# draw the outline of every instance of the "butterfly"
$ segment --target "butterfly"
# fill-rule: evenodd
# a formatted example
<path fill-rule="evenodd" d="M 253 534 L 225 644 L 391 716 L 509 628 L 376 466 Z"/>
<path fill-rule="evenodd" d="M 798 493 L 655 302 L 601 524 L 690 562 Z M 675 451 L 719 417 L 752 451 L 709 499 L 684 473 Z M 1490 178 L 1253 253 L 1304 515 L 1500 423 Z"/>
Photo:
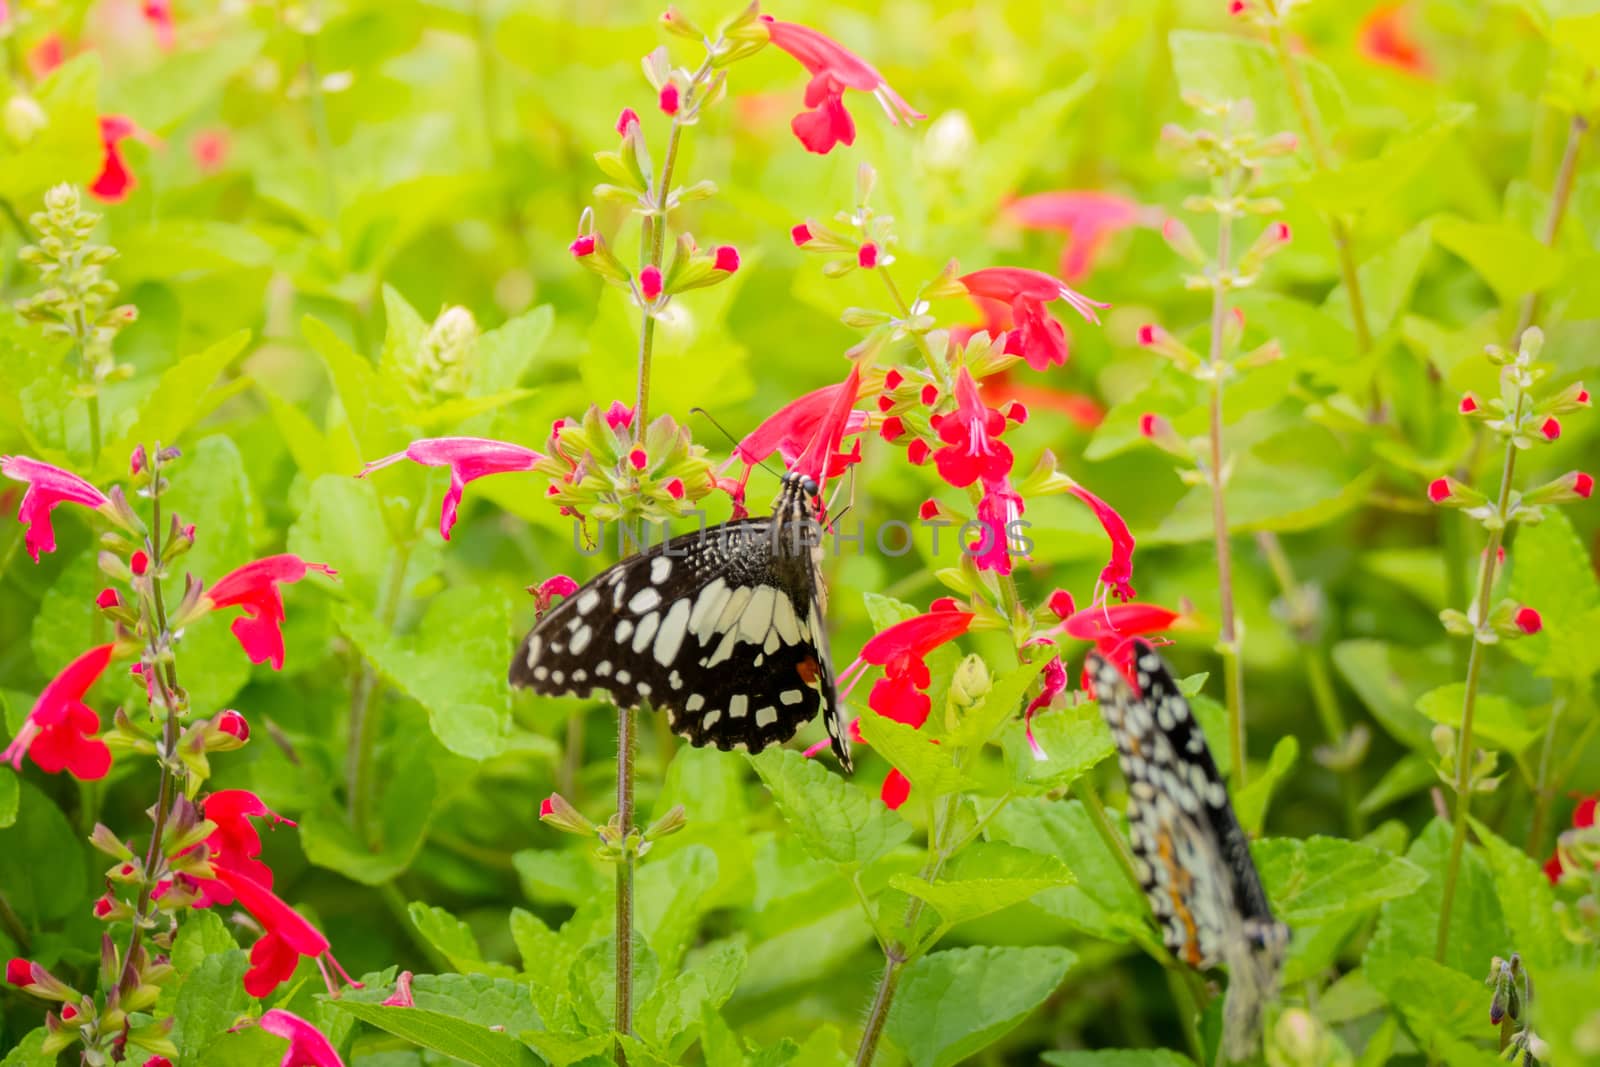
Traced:
<path fill-rule="evenodd" d="M 1139 879 L 1170 952 L 1197 970 L 1227 964 L 1230 978 L 1224 1012 L 1224 1044 L 1229 1059 L 1248 1059 L 1259 1037 L 1265 1005 L 1274 998 L 1291 930 L 1274 918 L 1249 847 L 1201 729 L 1165 663 L 1147 642 L 1134 640 L 1132 669 L 1136 687 L 1110 658 L 1092 651 L 1088 663 L 1101 713 L 1113 734 L 1128 789 L 1128 821 Z"/>
<path fill-rule="evenodd" d="M 546 695 L 607 695 L 621 708 L 648 706 L 667 712 L 672 729 L 695 745 L 755 751 L 786 741 L 821 711 L 833 750 L 847 773 L 852 767 L 824 625 L 827 593 L 820 572 L 821 540 L 815 480 L 791 471 L 785 475 L 771 516 L 739 519 L 677 537 L 627 558 L 603 571 L 547 613 L 525 637 L 510 666 L 510 684 Z"/>

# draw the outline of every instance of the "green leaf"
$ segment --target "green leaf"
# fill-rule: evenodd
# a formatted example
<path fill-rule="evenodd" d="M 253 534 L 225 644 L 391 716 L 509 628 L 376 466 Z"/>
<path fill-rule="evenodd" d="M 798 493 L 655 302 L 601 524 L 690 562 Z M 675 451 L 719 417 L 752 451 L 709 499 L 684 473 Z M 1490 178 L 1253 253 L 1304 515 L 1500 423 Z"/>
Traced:
<path fill-rule="evenodd" d="M 1473 733 L 1474 741 L 1515 754 L 1520 753 L 1542 736 L 1544 714 L 1535 715 L 1527 709 L 1520 708 L 1504 697 L 1480 690 L 1474 702 Z M 1442 686 L 1422 695 L 1417 701 L 1417 709 L 1433 722 L 1460 728 L 1466 689 L 1464 683 L 1457 682 Z"/>
<path fill-rule="evenodd" d="M 710 894 L 718 882 L 719 865 L 716 853 L 707 845 L 691 844 L 671 853 L 661 861 L 644 864 L 637 873 L 635 928 L 649 943 L 657 959 L 667 968 L 673 967 L 687 945 L 692 944 L 700 916 L 717 902 Z"/>
<path fill-rule="evenodd" d="M 108 445 L 99 458 L 98 470 L 105 478 L 120 476 L 125 472 L 129 457 L 136 444 L 169 446 L 179 444 L 185 432 L 206 416 L 228 395 L 225 390 L 214 388 L 219 376 L 242 353 L 250 339 L 249 330 L 239 330 L 202 350 L 183 358 L 162 374 L 159 383 L 144 401 L 132 426 L 117 443 Z"/>
<path fill-rule="evenodd" d="M 1390 735 L 1413 749 L 1431 752 L 1430 723 L 1416 708 L 1416 699 L 1430 689 L 1451 679 L 1456 674 L 1448 665 L 1423 656 L 1417 651 L 1374 640 L 1361 639 L 1340 642 L 1333 648 L 1332 659 L 1341 676 Z"/>
<path fill-rule="evenodd" d="M 1597 1006 L 1600 1002 L 1600 974 L 1592 965 L 1567 967 L 1535 973 L 1537 1002 L 1536 1009 L 1539 1035 L 1551 1046 L 1548 1062 L 1555 1064 L 1594 1064 Z"/>
<path fill-rule="evenodd" d="M 1425 757 L 1415 754 L 1407 754 L 1392 764 L 1379 781 L 1360 802 L 1359 809 L 1362 814 L 1369 815 L 1433 786 L 1438 782 L 1437 770 Z"/>
<path fill-rule="evenodd" d="M 0 1061 L 0 1067 L 59 1067 L 59 1054 L 46 1055 L 43 1051 L 43 1044 L 49 1033 L 44 1027 L 38 1027 L 27 1033 Z"/>
<path fill-rule="evenodd" d="M 481 335 L 474 354 L 473 376 L 469 391 L 470 396 L 490 396 L 515 389 L 523 380 L 541 353 L 553 327 L 555 310 L 549 305 L 543 305 L 509 320 L 498 328 Z"/>
<path fill-rule="evenodd" d="M 788 749 L 770 748 L 750 759 L 773 798 L 775 805 L 813 856 L 851 867 L 866 866 L 909 837 L 912 827 L 889 811 L 881 801 L 835 775 L 819 763 Z"/>
<path fill-rule="evenodd" d="M 120 109 L 137 118 L 144 128 L 164 134 L 209 101 L 220 99 L 226 84 L 254 61 L 266 39 L 264 34 L 239 29 L 206 42 L 206 47 L 172 52 L 159 64 L 118 79 L 111 89 Z"/>
<path fill-rule="evenodd" d="M 1588 552 L 1564 511 L 1547 507 L 1542 523 L 1519 529 L 1511 570 L 1510 597 L 1538 609 L 1545 624 L 1539 633 L 1508 642 L 1507 647 L 1519 659 L 1534 666 L 1539 673 L 1583 685 L 1600 667 L 1600 643 L 1591 639 L 1600 623 L 1600 588 Z"/>
<path fill-rule="evenodd" d="M 365 461 L 374 460 L 401 449 L 408 443 L 404 417 L 409 406 L 396 380 L 379 374 L 373 364 L 353 350 L 326 325 L 308 315 L 302 322 L 302 330 L 308 342 L 323 360 L 344 413 L 345 429 L 354 443 L 357 454 Z"/>
<path fill-rule="evenodd" d="M 860 715 L 858 722 L 863 738 L 908 779 L 916 790 L 923 791 L 928 798 L 976 788 L 977 783 L 953 765 L 951 748 L 937 744 L 916 728 L 875 713 Z"/>
<path fill-rule="evenodd" d="M 1511 936 L 1511 943 L 1536 977 L 1547 973 L 1552 966 L 1575 962 L 1579 949 L 1565 937 L 1554 890 L 1539 863 L 1474 819 L 1472 825 L 1474 834 L 1483 847 Z"/>
<path fill-rule="evenodd" d="M 540 1061 L 530 1050 L 508 1034 L 490 1030 L 487 1025 L 477 1024 L 451 1014 L 423 1008 L 419 997 L 417 1007 L 393 1007 L 367 1003 L 356 1003 L 346 997 L 332 1002 L 340 1009 L 369 1024 L 419 1046 L 445 1055 L 475 1067 L 535 1067 Z"/>
<path fill-rule="evenodd" d="M 1561 278 L 1563 271 L 1562 255 L 1541 242 L 1523 227 L 1509 223 L 1478 223 L 1452 216 L 1444 216 L 1434 220 L 1432 226 L 1434 239 L 1442 246 L 1458 255 L 1472 267 L 1505 304 L 1526 294 L 1548 288 Z"/>
<path fill-rule="evenodd" d="M 1389 855 L 1366 844 L 1314 835 L 1308 839 L 1272 838 L 1258 841 L 1251 850 L 1278 918 L 1292 926 L 1318 924 L 1349 913 L 1373 908 L 1386 901 L 1411 894 L 1428 879 L 1425 872 L 1407 860 Z"/>
<path fill-rule="evenodd" d="M 10 152 L 11 139 L 4 139 L 4 151 L 0 151 L 0 198 L 10 201 L 24 218 L 39 207 L 38 195 L 61 181 L 85 186 L 94 180 L 105 159 L 99 126 L 101 65 L 98 52 L 90 51 L 70 59 L 48 75 L 38 87 L 35 98 L 49 120 L 20 151 Z"/>
<path fill-rule="evenodd" d="M 1360 264 L 1356 273 L 1366 301 L 1365 308 L 1368 324 L 1374 335 L 1382 334 L 1409 305 L 1410 298 L 1431 243 L 1431 230 L 1426 224 L 1408 232 L 1380 252 Z M 1323 310 L 1344 320 L 1350 320 L 1351 313 L 1348 292 L 1342 283 L 1329 294 L 1323 306 Z"/>
<path fill-rule="evenodd" d="M 1196 95 L 1214 103 L 1250 99 L 1257 108 L 1257 128 L 1268 135 L 1281 131 L 1304 132 L 1284 84 L 1284 73 L 1270 46 L 1237 34 L 1183 30 L 1170 33 L 1168 39 L 1174 68 L 1181 92 Z M 1291 58 L 1301 69 L 1302 79 L 1310 85 L 1313 106 L 1320 112 L 1320 124 L 1324 130 L 1337 130 L 1343 119 L 1345 105 L 1341 88 L 1327 67 L 1306 55 Z"/>
<path fill-rule="evenodd" d="M 1233 797 L 1233 805 L 1242 827 L 1252 836 L 1260 833 L 1273 792 L 1293 768 L 1299 753 L 1298 740 L 1292 735 L 1284 735 L 1275 745 L 1267 768 L 1250 778 L 1248 784 Z"/>
<path fill-rule="evenodd" d="M 1448 103 L 1423 128 L 1399 132 L 1378 156 L 1315 173 L 1302 184 L 1301 190 L 1317 208 L 1325 213 L 1355 215 L 1379 204 L 1390 202 L 1403 187 L 1422 174 L 1434 155 L 1454 130 L 1474 116 L 1475 108 L 1468 104 Z M 1385 328 L 1375 325 L 1375 333 Z"/>
<path fill-rule="evenodd" d="M 1143 929 L 1147 908 L 1141 892 L 1129 883 L 1117 860 L 1098 835 L 1081 802 L 1022 797 L 1014 800 L 990 822 L 989 837 L 1061 859 L 1074 875 L 1075 884 L 1044 892 L 1035 899 L 1035 905 L 1082 931 L 1104 940 L 1126 942 L 1130 931 Z M 1120 816 L 1112 815 L 1120 827 Z"/>
<path fill-rule="evenodd" d="M 701 1024 L 705 1011 L 719 1009 L 732 995 L 749 959 L 743 943 L 724 940 L 699 951 L 692 957 L 683 971 L 672 979 L 658 984 L 649 997 L 638 1006 L 635 1028 L 641 1037 L 655 1047 L 671 1053 L 676 1060 Z"/>
<path fill-rule="evenodd" d="M 897 875 L 889 880 L 892 887 L 927 902 L 938 911 L 946 926 L 953 926 L 1023 902 L 1046 890 L 1070 884 L 1073 880 L 1072 873 L 1054 857 L 1000 842 L 979 842 L 958 853 L 939 879 L 931 883 L 920 877 L 907 874 Z"/>
<path fill-rule="evenodd" d="M 1058 947 L 974 947 L 947 950 L 925 956 L 906 967 L 886 1023 L 886 1034 L 906 1055 L 914 1067 L 950 1067 L 985 1049 L 1018 1025 L 1058 987 L 1076 958 L 1074 953 Z"/>
<path fill-rule="evenodd" d="M 1406 858 L 1425 872 L 1429 878 L 1414 894 L 1385 902 L 1365 956 L 1365 966 L 1374 985 L 1392 997 L 1406 960 L 1434 958 L 1445 865 L 1450 846 L 1451 826 L 1436 818 L 1411 845 Z M 1447 965 L 1481 983 L 1488 959 L 1506 952 L 1510 946 L 1503 915 L 1488 866 L 1478 849 L 1468 844 L 1464 848 L 1450 923 Z"/>
<path fill-rule="evenodd" d="M 611 881 L 610 876 L 602 876 L 586 854 L 572 851 L 554 851 L 527 849 L 512 854 L 513 865 L 519 877 L 524 894 L 533 901 L 544 903 L 561 903 L 577 906 L 608 888 Z"/>
<path fill-rule="evenodd" d="M 469 926 L 442 908 L 431 906 L 419 901 L 412 901 L 408 907 L 408 915 L 417 932 L 445 957 L 456 970 L 465 974 L 478 973 L 500 974 L 509 977 L 503 964 L 485 964 L 482 951 Z"/>
<path fill-rule="evenodd" d="M 616 939 L 611 935 L 589 942 L 579 953 L 568 975 L 569 988 L 578 1018 L 591 1030 L 606 1031 L 614 1028 L 616 1019 L 615 987 L 616 969 Z M 632 939 L 633 948 L 632 957 L 635 1003 L 642 1003 L 649 999 L 660 977 L 660 965 L 649 945 L 636 931 Z"/>
<path fill-rule="evenodd" d="M 0 829 L 8 828 L 15 823 L 20 801 L 20 776 L 12 773 L 0 773 Z M 4 704 L 4 698 L 0 695 L 0 705 Z"/>
<path fill-rule="evenodd" d="M 1053 1067 L 1193 1067 L 1193 1061 L 1177 1053 L 1161 1049 L 1144 1049 L 1140 1050 L 1062 1051 L 1048 1051 L 1042 1054 L 1042 1062 Z"/>
<path fill-rule="evenodd" d="M 433 733 L 449 751 L 473 760 L 487 759 L 502 752 L 511 728 L 510 695 L 503 678 L 512 653 L 510 600 L 498 588 L 454 587 L 435 597 L 415 631 L 404 636 L 385 632 L 378 621 L 353 610 L 345 614 L 342 627 L 363 654 L 384 676 L 427 710 Z"/>
<path fill-rule="evenodd" d="M 1030 688 L 1052 657 L 1047 655 L 1037 655 L 1031 662 L 1012 668 L 992 679 L 991 688 L 980 703 L 968 710 L 944 743 L 955 746 L 966 747 L 986 742 L 1004 722 L 1023 711 L 1023 700 Z"/>
<path fill-rule="evenodd" d="M 1087 703 L 1039 713 L 1033 720 L 1034 738 L 1045 755 L 1039 760 L 1027 742 L 1025 723 L 1019 721 L 1010 725 L 1003 736 L 1003 745 L 1015 790 L 1030 794 L 1040 794 L 1066 788 L 1115 752 L 1115 743 L 1095 703 Z"/>
<path fill-rule="evenodd" d="M 251 1006 L 252 1000 L 243 987 L 243 978 L 250 965 L 248 952 L 236 947 L 231 947 L 222 953 L 207 957 L 184 981 L 177 995 L 173 1010 L 174 1027 L 171 1036 L 182 1052 L 181 1063 L 186 1067 L 198 1067 L 207 1062 L 203 1055 L 207 1046 L 219 1036 L 232 1028 Z"/>
<path fill-rule="evenodd" d="M 437 792 L 435 766 L 440 754 L 417 722 L 398 728 L 391 741 L 380 748 L 379 761 L 368 787 L 373 796 L 367 824 L 358 831 L 350 822 L 345 808 L 330 799 L 301 815 L 300 838 L 308 860 L 319 866 L 334 870 L 355 881 L 374 886 L 384 884 L 408 869 L 420 850 L 434 811 Z"/>
<path fill-rule="evenodd" d="M 89 906 L 88 873 L 82 839 L 53 802 L 30 783 L 22 780 L 15 824 L 0 830 L 0 885 L 12 910 L 30 925 L 64 918 Z M 0 774 L 13 777 L 7 769 Z"/>

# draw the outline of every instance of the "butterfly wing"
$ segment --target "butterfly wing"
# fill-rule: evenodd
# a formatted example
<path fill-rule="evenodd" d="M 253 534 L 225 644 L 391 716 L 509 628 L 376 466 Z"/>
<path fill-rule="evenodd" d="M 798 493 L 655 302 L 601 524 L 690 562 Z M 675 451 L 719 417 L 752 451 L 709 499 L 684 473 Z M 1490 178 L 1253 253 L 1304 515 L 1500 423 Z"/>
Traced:
<path fill-rule="evenodd" d="M 673 729 L 695 745 L 754 751 L 786 741 L 822 710 L 828 715 L 832 742 L 847 771 L 850 763 L 837 726 L 836 694 L 814 591 L 795 569 L 781 566 L 771 518 L 749 518 L 681 536 L 614 564 L 551 610 L 525 638 L 511 666 L 510 684 L 547 695 L 608 695 L 620 708 L 647 705 L 666 712 Z"/>

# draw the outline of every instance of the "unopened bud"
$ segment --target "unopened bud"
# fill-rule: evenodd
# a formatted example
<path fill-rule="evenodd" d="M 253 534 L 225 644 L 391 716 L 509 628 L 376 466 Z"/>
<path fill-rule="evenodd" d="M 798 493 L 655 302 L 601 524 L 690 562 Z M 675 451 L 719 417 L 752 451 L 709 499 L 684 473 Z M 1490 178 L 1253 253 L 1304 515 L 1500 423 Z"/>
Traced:
<path fill-rule="evenodd" d="M 1168 217 L 1163 224 L 1161 232 L 1168 245 L 1182 258 L 1196 265 L 1203 264 L 1207 257 L 1190 230 L 1182 221 L 1175 217 Z"/>
<path fill-rule="evenodd" d="M 48 115 L 33 97 L 23 92 L 12 93 L 5 105 L 3 123 L 7 136 L 17 148 L 26 147 L 49 122 Z"/>
<path fill-rule="evenodd" d="M 645 830 L 643 836 L 645 841 L 654 841 L 678 832 L 687 825 L 686 809 L 683 805 L 679 804 L 674 806 Z"/>
<path fill-rule="evenodd" d="M 541 802 L 539 813 L 541 820 L 564 832 L 585 836 L 594 836 L 599 829 L 558 793 L 553 793 Z"/>

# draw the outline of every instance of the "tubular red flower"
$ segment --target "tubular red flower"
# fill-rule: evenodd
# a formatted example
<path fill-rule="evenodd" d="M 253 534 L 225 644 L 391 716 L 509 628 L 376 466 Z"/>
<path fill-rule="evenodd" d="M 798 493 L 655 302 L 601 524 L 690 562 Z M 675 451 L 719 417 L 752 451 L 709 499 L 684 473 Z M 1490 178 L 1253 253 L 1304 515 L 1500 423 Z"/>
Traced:
<path fill-rule="evenodd" d="M 898 810 L 909 797 L 912 783 L 897 769 L 891 768 L 881 787 L 880 796 L 883 803 L 891 810 Z"/>
<path fill-rule="evenodd" d="M 105 202 L 114 203 L 122 201 L 135 186 L 136 181 L 121 154 L 120 142 L 137 132 L 134 123 L 124 116 L 108 115 L 99 119 L 101 141 L 104 155 L 101 171 L 89 188 L 90 194 Z"/>
<path fill-rule="evenodd" d="M 151 26 L 161 50 L 170 51 L 174 48 L 174 25 L 169 0 L 144 0 L 141 10 L 144 17 Z"/>
<path fill-rule="evenodd" d="M 1012 488 L 1005 478 L 983 481 L 983 494 L 976 511 L 976 518 L 982 529 L 979 539 L 966 547 L 979 571 L 989 570 L 1001 575 L 1009 575 L 1012 569 L 1011 546 L 1011 530 L 1025 509 L 1024 501 Z"/>
<path fill-rule="evenodd" d="M 734 273 L 739 269 L 740 263 L 739 253 L 735 247 L 730 245 L 721 245 L 714 250 L 714 269 L 730 274 Z"/>
<path fill-rule="evenodd" d="M 1026 229 L 1062 231 L 1069 238 L 1063 249 L 1060 267 L 1062 277 L 1070 282 L 1080 280 L 1089 273 L 1095 259 L 1111 236 L 1138 223 L 1141 212 L 1137 202 L 1116 194 L 1091 190 L 1066 190 L 1034 194 L 1011 202 L 1004 207 L 1004 213 Z"/>
<path fill-rule="evenodd" d="M 773 425 L 775 417 L 762 425 L 739 446 L 740 455 L 748 455 L 746 443 L 765 430 L 769 434 L 778 433 L 778 444 L 786 438 L 798 441 L 799 422 L 815 418 L 812 430 L 790 469 L 813 480 L 820 489 L 833 477 L 860 458 L 859 441 L 852 454 L 842 453 L 843 437 L 865 426 L 866 414 L 853 410 L 860 388 L 860 366 L 854 363 L 844 382 L 833 388 L 825 408 L 797 409 L 799 402 L 786 406 L 779 414 L 792 413 L 789 424 Z M 814 404 L 820 390 L 809 395 Z"/>
<path fill-rule="evenodd" d="M 863 59 L 816 30 L 797 24 L 780 21 L 769 15 L 762 15 L 772 43 L 799 61 L 813 76 L 805 89 L 805 105 L 809 110 L 797 115 L 791 122 L 791 129 L 808 151 L 824 155 L 840 143 L 852 145 L 856 134 L 853 120 L 842 104 L 845 88 L 868 92 L 875 95 L 893 125 L 904 119 L 909 122 L 927 117 L 913 109 L 887 84 L 880 73 Z"/>
<path fill-rule="evenodd" d="M 673 117 L 678 113 L 680 106 L 680 90 L 674 82 L 668 82 L 660 88 L 658 99 L 658 106 L 663 113 Z"/>
<path fill-rule="evenodd" d="M 1039 694 L 1026 707 L 1024 716 L 1026 741 L 1034 758 L 1041 761 L 1049 758 L 1035 738 L 1032 728 L 1034 715 L 1040 710 L 1048 707 L 1067 687 L 1068 678 L 1060 657 L 1056 655 L 1046 666 L 1043 673 L 1043 685 Z"/>
<path fill-rule="evenodd" d="M 954 487 L 965 488 L 981 478 L 987 482 L 1002 479 L 1010 472 L 1013 462 L 1012 451 L 997 439 L 1006 430 L 1006 419 L 1000 411 L 985 406 L 979 394 L 977 384 L 964 366 L 958 373 L 955 385 L 956 411 L 941 417 L 936 431 L 943 444 L 932 455 L 941 478 Z"/>
<path fill-rule="evenodd" d="M 796 247 L 802 247 L 813 239 L 813 235 L 810 229 L 807 225 L 802 223 L 794 226 L 791 230 L 791 239 Z"/>
<path fill-rule="evenodd" d="M 546 457 L 530 449 L 508 442 L 472 437 L 422 438 L 411 443 L 405 450 L 365 465 L 357 477 L 363 477 L 406 458 L 425 466 L 448 466 L 451 472 L 450 485 L 442 505 L 440 531 L 442 538 L 449 540 L 466 484 L 478 478 L 499 473 L 528 470 Z"/>
<path fill-rule="evenodd" d="M 1084 296 L 1046 273 L 1022 268 L 1000 267 L 981 270 L 962 276 L 960 280 L 973 296 L 1001 302 L 1010 307 L 1014 327 L 1006 334 L 1005 352 L 1023 357 L 1034 370 L 1046 370 L 1049 366 L 1064 364 L 1068 355 L 1064 327 L 1045 311 L 1045 305 L 1062 298 L 1086 320 L 1098 324 L 1096 309 L 1111 306 Z"/>
<path fill-rule="evenodd" d="M 872 269 L 876 267 L 879 253 L 878 246 L 872 242 L 866 242 L 859 248 L 857 257 L 859 266 L 865 269 Z"/>
<path fill-rule="evenodd" d="M 1100 577 L 1100 582 L 1108 587 L 1111 595 L 1122 602 L 1132 600 L 1136 594 L 1131 584 L 1135 540 L 1121 516 L 1108 504 L 1082 486 L 1073 486 L 1068 491 L 1090 507 L 1112 543 L 1112 554 Z"/>
<path fill-rule="evenodd" d="M 536 598 L 536 612 L 541 615 L 548 610 L 555 597 L 568 597 L 577 591 L 578 585 L 574 579 L 566 575 L 558 574 L 547 579 L 536 587 L 530 587 Z"/>
<path fill-rule="evenodd" d="M 240 607 L 244 614 L 233 621 L 230 628 L 253 663 L 270 662 L 275 670 L 282 670 L 285 652 L 281 628 L 286 616 L 279 584 L 299 582 L 312 570 L 334 577 L 337 572 L 325 564 L 308 562 L 293 554 L 278 554 L 245 564 L 219 579 L 201 598 L 214 610 L 231 607 Z"/>
<path fill-rule="evenodd" d="M 261 1029 L 289 1041 L 289 1047 L 278 1067 L 344 1067 L 344 1063 L 327 1039 L 315 1026 L 300 1017 L 284 1010 L 275 1008 L 264 1013 L 260 1021 Z"/>
<path fill-rule="evenodd" d="M 1526 606 L 1518 608 L 1514 616 L 1514 624 L 1524 633 L 1530 635 L 1537 634 L 1542 628 L 1542 617 L 1536 609 Z"/>
<path fill-rule="evenodd" d="M 213 792 L 200 805 L 205 818 L 218 827 L 205 840 L 213 870 L 229 870 L 249 878 L 264 888 L 271 889 L 274 879 L 269 867 L 258 859 L 262 849 L 260 835 L 251 818 L 268 818 L 273 826 L 280 823 L 293 827 L 297 824 L 273 812 L 255 793 L 245 790 L 233 789 Z M 209 903 L 231 904 L 233 896 L 227 884 L 209 886 L 206 897 Z"/>
<path fill-rule="evenodd" d="M 266 932 L 251 949 L 251 966 L 244 978 L 245 989 L 253 996 L 265 997 L 291 976 L 301 955 L 316 960 L 331 994 L 335 986 L 324 965 L 324 956 L 346 982 L 359 989 L 360 984 L 350 979 L 332 956 L 327 938 L 271 890 L 247 875 L 225 867 L 215 870 L 216 879 L 230 889 L 237 903 L 252 915 Z"/>
<path fill-rule="evenodd" d="M 662 294 L 663 278 L 661 271 L 653 265 L 647 265 L 640 271 L 638 279 L 640 292 L 644 300 L 653 302 Z"/>
<path fill-rule="evenodd" d="M 55 774 L 65 770 L 78 780 L 96 780 L 105 777 L 111 763 L 111 754 L 105 743 L 92 735 L 100 726 L 99 715 L 84 703 L 84 696 L 109 665 L 116 646 L 108 644 L 89 649 L 70 663 L 43 689 L 13 740 L 0 755 L 0 762 L 6 762 L 19 771 L 25 753 L 45 772 Z"/>
<path fill-rule="evenodd" d="M 1075 611 L 1066 619 L 1064 628 L 1069 635 L 1077 639 L 1099 643 L 1104 641 L 1119 642 L 1129 637 L 1154 633 L 1167 629 L 1180 618 L 1179 613 L 1156 605 L 1145 603 L 1125 603 L 1113 605 L 1095 605 Z"/>
<path fill-rule="evenodd" d="M 51 519 L 52 510 L 61 503 L 76 503 L 108 514 L 111 506 L 109 498 L 89 482 L 70 472 L 25 456 L 0 456 L 0 472 L 7 477 L 28 484 L 20 503 L 18 518 L 25 526 L 25 545 L 36 564 L 42 553 L 53 552 L 57 546 Z"/>
<path fill-rule="evenodd" d="M 1431 60 L 1412 31 L 1404 12 L 1404 4 L 1383 4 L 1371 10 L 1363 20 L 1359 32 L 1359 45 L 1361 54 L 1370 61 L 1421 77 L 1431 76 L 1434 68 Z"/>

